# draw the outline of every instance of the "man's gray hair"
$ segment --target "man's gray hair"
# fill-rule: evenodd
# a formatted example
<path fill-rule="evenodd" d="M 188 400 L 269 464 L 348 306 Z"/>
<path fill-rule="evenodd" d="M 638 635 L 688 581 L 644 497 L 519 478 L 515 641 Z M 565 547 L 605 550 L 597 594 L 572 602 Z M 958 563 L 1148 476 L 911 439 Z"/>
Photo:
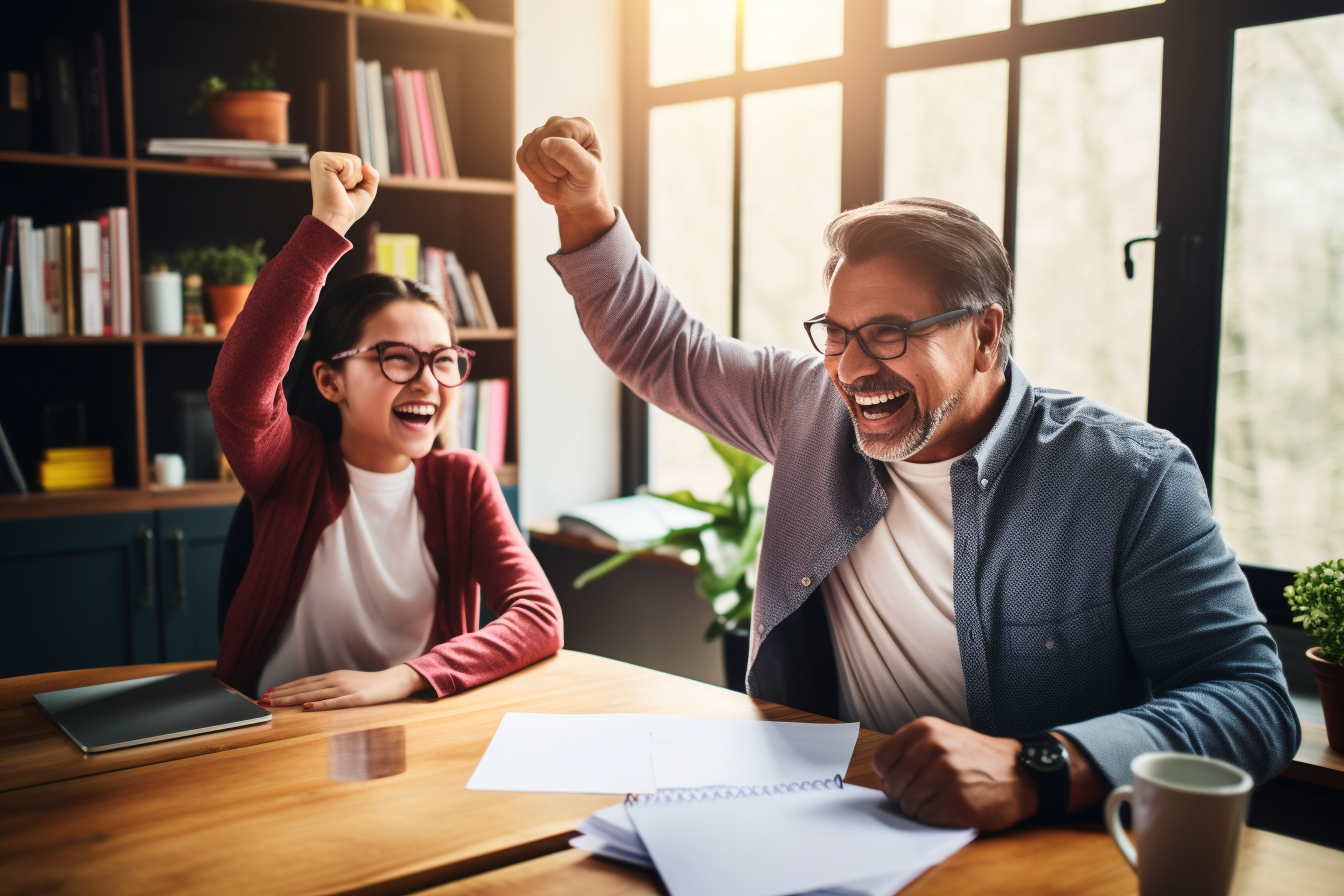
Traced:
<path fill-rule="evenodd" d="M 828 225 L 824 238 L 830 253 L 824 269 L 824 285 L 828 292 L 834 275 L 842 261 L 860 262 L 887 255 L 911 259 L 928 268 L 934 275 L 938 297 L 944 310 L 967 308 L 978 313 L 997 303 L 1003 307 L 1004 319 L 998 354 L 999 365 L 1006 368 L 1011 345 L 1013 318 L 1013 277 L 1004 245 L 996 233 L 971 212 L 949 201 L 919 197 L 876 202 L 843 212 Z"/>

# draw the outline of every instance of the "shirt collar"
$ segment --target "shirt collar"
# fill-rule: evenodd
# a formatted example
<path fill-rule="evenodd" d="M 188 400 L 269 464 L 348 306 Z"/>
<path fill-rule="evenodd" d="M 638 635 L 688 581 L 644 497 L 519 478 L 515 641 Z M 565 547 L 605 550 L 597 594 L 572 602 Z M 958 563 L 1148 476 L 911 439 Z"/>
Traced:
<path fill-rule="evenodd" d="M 1024 373 L 1010 355 L 1008 365 L 1005 372 L 1009 390 L 1007 398 L 992 428 L 979 444 L 965 454 L 959 463 L 975 463 L 978 477 L 992 481 L 1002 472 L 1029 427 L 1032 404 L 1032 388 Z"/>

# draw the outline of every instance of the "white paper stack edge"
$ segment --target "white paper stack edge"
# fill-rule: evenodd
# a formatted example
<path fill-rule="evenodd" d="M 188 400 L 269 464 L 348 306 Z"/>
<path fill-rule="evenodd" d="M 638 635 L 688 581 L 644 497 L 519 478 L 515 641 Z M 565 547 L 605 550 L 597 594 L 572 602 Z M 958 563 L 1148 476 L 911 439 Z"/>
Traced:
<path fill-rule="evenodd" d="M 271 143 L 263 141 L 247 140 L 191 138 L 156 138 L 149 141 L 147 151 L 149 155 L 162 155 L 219 158 L 291 160 L 307 164 L 309 157 L 306 144 L 292 143 Z"/>

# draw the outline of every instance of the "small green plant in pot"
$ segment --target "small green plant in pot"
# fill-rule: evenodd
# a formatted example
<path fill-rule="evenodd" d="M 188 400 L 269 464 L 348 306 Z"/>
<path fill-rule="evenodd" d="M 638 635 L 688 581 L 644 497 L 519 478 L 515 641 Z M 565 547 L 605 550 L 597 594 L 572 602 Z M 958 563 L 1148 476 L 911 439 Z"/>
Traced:
<path fill-rule="evenodd" d="M 275 67 L 276 59 L 273 54 L 266 63 L 252 61 L 233 89 L 217 75 L 211 75 L 201 84 L 198 98 L 187 112 L 191 114 L 203 107 L 207 110 L 213 136 L 217 138 L 259 140 L 275 143 L 288 143 L 287 111 L 291 95 L 276 90 Z"/>
<path fill-rule="evenodd" d="M 246 247 L 230 244 L 225 248 L 213 247 L 179 253 L 178 264 L 184 273 L 196 273 L 202 277 L 219 333 L 226 334 L 243 306 L 258 272 L 268 259 L 262 251 L 263 240 L 259 239 Z"/>
<path fill-rule="evenodd" d="M 1296 574 L 1293 585 L 1286 587 L 1284 594 L 1297 622 L 1319 642 L 1307 652 L 1320 692 L 1330 747 L 1344 753 L 1344 558 L 1321 563 Z"/>
<path fill-rule="evenodd" d="M 666 536 L 636 549 L 620 553 L 581 574 L 573 584 L 578 589 L 640 555 L 664 546 L 698 553 L 695 588 L 710 604 L 716 616 L 704 635 L 706 642 L 724 636 L 724 659 L 730 685 L 743 691 L 747 650 L 746 645 L 754 595 L 755 569 L 765 522 L 765 508 L 752 504 L 749 489 L 751 479 L 765 464 L 760 460 L 706 434 L 711 446 L 730 472 L 730 485 L 717 502 L 699 500 L 688 490 L 654 494 L 658 497 L 708 513 L 712 519 L 703 525 L 669 532 Z"/>

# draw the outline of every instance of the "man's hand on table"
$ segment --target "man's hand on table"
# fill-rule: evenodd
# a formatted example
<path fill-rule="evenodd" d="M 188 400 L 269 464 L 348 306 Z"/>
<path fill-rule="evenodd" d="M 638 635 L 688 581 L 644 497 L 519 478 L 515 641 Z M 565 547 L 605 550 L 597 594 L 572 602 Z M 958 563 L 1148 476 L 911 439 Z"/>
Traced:
<path fill-rule="evenodd" d="M 1002 830 L 1036 815 L 1039 800 L 1033 780 L 1017 759 L 1023 745 L 1016 739 L 989 736 L 933 717 L 922 717 L 904 726 L 878 746 L 873 759 L 874 770 L 881 779 L 883 792 L 909 817 L 928 824 L 973 827 L 986 831 Z M 1069 750 L 1072 788 L 1069 812 L 1079 811 L 1100 801 L 1107 786 L 1083 753 L 1066 737 L 1054 735 Z"/>
<path fill-rule="evenodd" d="M 279 685 L 265 692 L 257 701 L 260 706 L 282 706 L 301 705 L 307 710 L 324 710 L 391 702 L 403 699 L 429 686 L 426 680 L 410 666 L 403 664 L 378 672 L 340 670 Z"/>
<path fill-rule="evenodd" d="M 569 253 L 589 245 L 609 230 L 616 220 L 615 211 L 607 196 L 602 170 L 602 152 L 596 131 L 587 119 L 552 116 L 545 125 L 530 132 L 523 140 L 516 154 L 517 164 L 545 202 L 555 207 L 559 221 L 562 252 Z"/>

